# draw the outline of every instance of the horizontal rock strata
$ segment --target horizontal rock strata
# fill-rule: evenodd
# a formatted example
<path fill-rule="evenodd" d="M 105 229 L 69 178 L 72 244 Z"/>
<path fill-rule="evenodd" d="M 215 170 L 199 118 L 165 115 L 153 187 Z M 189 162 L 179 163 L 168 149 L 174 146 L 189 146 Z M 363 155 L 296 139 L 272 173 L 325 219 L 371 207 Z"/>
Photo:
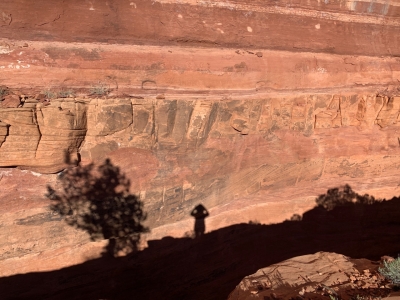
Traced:
<path fill-rule="evenodd" d="M 397 30 L 400 24 L 398 17 L 400 8 L 397 2 L 392 0 L 370 1 L 353 0 L 349 1 L 294 1 L 290 0 L 272 1 L 198 1 L 190 0 L 177 2 L 168 0 L 156 1 L 139 0 L 122 2 L 118 1 L 97 2 L 93 1 L 84 2 L 77 0 L 65 2 L 58 0 L 49 5 L 47 1 L 32 2 L 27 0 L 16 3 L 10 0 L 5 0 L 2 5 L 2 37 L 23 40 L 30 40 L 79 42 L 83 41 L 109 43 L 175 45 L 194 45 L 202 47 L 244 47 L 297 51 L 306 51 L 356 55 L 398 55 L 400 51 Z M 99 56 L 95 52 L 79 51 L 75 54 L 91 61 Z M 68 54 L 61 51 L 56 56 L 68 58 Z"/>
<path fill-rule="evenodd" d="M 104 87 L 112 91 L 112 95 L 122 96 L 128 94 L 136 96 L 172 94 L 209 97 L 210 95 L 235 96 L 250 96 L 256 98 L 264 98 L 274 93 L 292 93 L 296 91 L 312 93 L 317 92 L 348 92 L 354 89 L 373 92 L 384 90 L 388 87 L 397 87 L 400 71 L 400 60 L 394 55 L 383 53 L 379 56 L 344 54 L 330 54 L 322 52 L 314 53 L 307 51 L 295 53 L 291 51 L 280 51 L 253 47 L 249 49 L 241 47 L 218 49 L 170 46 L 109 45 L 105 44 L 76 43 L 32 41 L 19 41 L 4 39 L 0 42 L 0 49 L 4 49 L 0 56 L 0 79 L 2 84 L 13 87 L 25 93 L 48 91 L 74 92 L 79 94 L 83 89 L 90 93 Z"/>
<path fill-rule="evenodd" d="M 53 100 L 46 107 L 2 109 L 0 113 L 7 132 L 0 148 L 3 167 L 16 165 L 38 172 L 60 171 L 65 165 L 64 149 L 79 150 L 84 161 L 102 162 L 109 157 L 132 181 L 131 190 L 144 201 L 148 217 L 147 225 L 153 229 L 152 238 L 168 235 L 181 236 L 192 229 L 191 209 L 200 202 L 210 210 L 211 216 L 207 221 L 207 231 L 230 224 L 252 221 L 268 223 L 281 221 L 315 206 L 315 196 L 326 191 L 327 187 L 348 183 L 358 190 L 372 193 L 381 197 L 391 197 L 399 193 L 397 188 L 399 139 L 398 135 L 399 97 L 349 94 L 337 95 L 318 94 L 256 100 L 215 100 L 121 99 Z M 5 247 L 2 255 L 4 263 L 22 255 L 26 259 L 43 251 L 50 254 L 61 247 L 69 247 L 77 241 L 61 219 L 51 215 L 47 207 L 43 177 L 33 180 L 33 176 L 26 172 L 28 188 L 23 186 L 14 191 L 5 189 L 14 179 L 18 182 L 21 175 L 4 170 L 0 183 L 3 187 L 4 224 L 9 228 L 6 235 L 20 236 L 19 231 L 40 230 L 40 235 L 53 240 L 56 234 L 62 240 L 49 246 L 46 241 L 32 248 L 31 239 L 20 239 L 16 248 Z M 11 192 L 23 199 L 30 196 L 25 194 L 36 180 L 43 182 L 33 189 L 37 192 L 14 210 L 10 210 L 7 194 Z M 83 244 L 78 251 L 87 251 L 88 237 L 81 233 L 79 238 Z M 24 209 L 31 201 L 35 209 L 29 210 Z M 24 259 L 18 258 L 24 266 Z M 62 251 L 58 255 L 67 255 Z"/>
<path fill-rule="evenodd" d="M 98 256 L 105 242 L 90 242 L 87 234 L 68 227 L 59 216 L 51 214 L 45 194 L 47 185 L 58 186 L 60 173 L 68 163 L 80 158 L 84 164 L 92 162 L 100 164 L 109 158 L 131 180 L 131 191 L 144 202 L 151 232 L 146 239 L 190 235 L 194 224 L 189 212 L 200 202 L 211 212 L 206 224 L 207 231 L 242 222 L 276 223 L 315 206 L 315 197 L 330 188 L 348 183 L 359 193 L 368 192 L 378 198 L 390 198 L 398 194 L 399 156 L 400 70 L 399 47 L 400 7 L 396 1 L 229 1 L 96 1 L 5 1 L 0 7 L 0 201 L 0 275 L 59 268 Z"/>

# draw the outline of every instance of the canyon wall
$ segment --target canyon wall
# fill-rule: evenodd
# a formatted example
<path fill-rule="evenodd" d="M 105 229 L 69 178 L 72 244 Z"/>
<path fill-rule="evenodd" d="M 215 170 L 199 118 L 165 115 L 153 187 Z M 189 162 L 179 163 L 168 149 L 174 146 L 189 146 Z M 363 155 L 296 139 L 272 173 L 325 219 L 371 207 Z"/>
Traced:
<path fill-rule="evenodd" d="M 399 5 L 394 1 L 206 1 L 143 1 L 6 1 L 1 5 L 0 80 L 3 93 L 0 110 L 0 275 L 55 269 L 97 257 L 106 241 L 92 242 L 86 233 L 69 227 L 60 216 L 50 211 L 49 201 L 45 196 L 47 184 L 56 187 L 67 162 L 80 158 L 83 163 L 101 163 L 108 158 L 131 180 L 131 191 L 143 201 L 148 217 L 146 224 L 151 230 L 146 239 L 188 235 L 193 228 L 190 212 L 200 202 L 211 212 L 206 221 L 207 231 L 242 222 L 278 223 L 315 206 L 315 197 L 338 185 L 350 184 L 357 193 L 369 193 L 378 198 L 390 198 L 399 194 L 398 184 L 400 147 L 399 124 L 400 112 Z"/>

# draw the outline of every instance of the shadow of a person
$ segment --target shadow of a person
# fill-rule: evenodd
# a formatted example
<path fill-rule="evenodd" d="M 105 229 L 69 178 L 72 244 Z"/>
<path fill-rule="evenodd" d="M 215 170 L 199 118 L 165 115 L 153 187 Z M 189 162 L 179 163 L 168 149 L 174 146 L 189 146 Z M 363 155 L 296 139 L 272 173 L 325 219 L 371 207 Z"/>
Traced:
<path fill-rule="evenodd" d="M 192 215 L 195 219 L 195 222 L 194 227 L 195 237 L 197 238 L 205 234 L 205 218 L 209 216 L 209 213 L 205 207 L 201 204 L 200 204 L 195 207 L 191 213 L 191 217 Z"/>

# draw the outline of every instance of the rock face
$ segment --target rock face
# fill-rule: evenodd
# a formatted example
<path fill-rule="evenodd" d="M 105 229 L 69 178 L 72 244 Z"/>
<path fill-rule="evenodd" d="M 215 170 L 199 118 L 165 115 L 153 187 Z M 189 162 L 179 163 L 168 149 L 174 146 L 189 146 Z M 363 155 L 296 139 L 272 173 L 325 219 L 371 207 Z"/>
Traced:
<path fill-rule="evenodd" d="M 0 109 L 0 117 L 4 130 L 3 139 L 0 150 L 0 166 L 19 166 L 23 168 L 32 168 L 38 172 L 51 173 L 57 172 L 65 168 L 66 154 L 69 160 L 76 158 L 76 155 L 85 137 L 87 120 L 86 115 L 86 106 L 84 102 L 75 101 L 54 103 L 50 106 L 44 107 L 40 104 L 32 103 L 25 103 L 24 107 L 20 108 L 4 108 Z"/>
<path fill-rule="evenodd" d="M 360 297 L 365 293 L 366 296 L 384 296 L 389 294 L 389 289 L 385 287 L 386 282 L 377 271 L 377 264 L 366 259 L 356 260 L 352 260 L 345 256 L 334 253 L 320 252 L 318 253 L 296 257 L 268 267 L 259 270 L 255 273 L 244 278 L 230 295 L 228 300 L 239 299 L 290 299 L 298 297 L 304 297 L 312 299 L 325 299 L 329 296 L 344 299 L 351 299 L 357 295 Z"/>
<path fill-rule="evenodd" d="M 389 198 L 398 194 L 399 156 L 400 70 L 398 30 L 400 24 L 398 4 L 394 1 L 273 1 L 200 2 L 164 1 L 112 2 L 77 1 L 59 2 L 5 1 L 1 6 L 0 82 L 20 98 L 1 96 L 0 121 L 0 210 L 5 213 L 0 218 L 0 275 L 57 268 L 95 257 L 103 243 L 91 243 L 85 233 L 75 231 L 49 212 L 48 201 L 44 196 L 47 184 L 55 184 L 66 163 L 80 157 L 84 163 L 102 163 L 107 157 L 131 179 L 131 192 L 140 196 L 148 213 L 147 225 L 153 230 L 148 239 L 169 235 L 182 236 L 191 229 L 190 211 L 200 202 L 211 212 L 206 224 L 208 230 L 250 220 L 265 223 L 279 222 L 314 206 L 316 196 L 335 186 L 349 183 L 355 190 Z"/>
<path fill-rule="evenodd" d="M 69 42 L 96 41 L 104 43 L 192 45 L 209 47 L 216 46 L 242 47 L 246 45 L 255 48 L 264 48 L 295 51 L 305 51 L 360 55 L 397 55 L 399 51 L 396 28 L 399 24 L 398 16 L 399 8 L 396 1 L 390 0 L 376 2 L 359 0 L 318 2 L 284 0 L 271 2 L 238 0 L 234 1 L 201 1 L 185 0 L 178 3 L 170 0 L 122 2 L 114 1 L 99 2 L 74 0 L 67 3 L 57 0 L 50 5 L 45 0 L 34 4 L 27 0 L 21 1 L 17 4 L 10 0 L 5 0 L 2 6 L 3 37 L 36 40 L 65 40 Z M 96 60 L 100 53 L 77 49 L 74 54 L 86 60 Z M 69 58 L 72 53 L 53 49 L 54 57 Z"/>
<path fill-rule="evenodd" d="M 315 291 L 318 284 L 325 286 L 332 289 L 337 283 L 348 282 L 350 277 L 345 274 L 350 274 L 355 271 L 354 264 L 344 256 L 333 253 L 317 253 L 293 258 L 277 264 L 259 270 L 255 273 L 244 278 L 241 282 L 231 294 L 229 299 L 243 299 L 256 298 L 263 299 L 267 293 L 269 295 L 265 297 L 271 297 L 273 293 L 282 299 L 288 299 L 300 295 L 304 295 L 305 291 L 310 292 Z"/>

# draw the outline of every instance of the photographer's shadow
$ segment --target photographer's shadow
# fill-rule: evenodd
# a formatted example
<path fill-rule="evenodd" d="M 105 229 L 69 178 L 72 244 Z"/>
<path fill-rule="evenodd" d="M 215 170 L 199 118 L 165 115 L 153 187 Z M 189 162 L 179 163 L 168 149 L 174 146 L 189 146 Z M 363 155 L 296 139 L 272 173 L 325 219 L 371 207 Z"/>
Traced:
<path fill-rule="evenodd" d="M 205 218 L 209 216 L 209 213 L 205 207 L 201 204 L 199 204 L 192 210 L 191 214 L 195 219 L 194 230 L 195 238 L 198 238 L 204 235 L 205 233 L 206 228 L 205 223 Z"/>

